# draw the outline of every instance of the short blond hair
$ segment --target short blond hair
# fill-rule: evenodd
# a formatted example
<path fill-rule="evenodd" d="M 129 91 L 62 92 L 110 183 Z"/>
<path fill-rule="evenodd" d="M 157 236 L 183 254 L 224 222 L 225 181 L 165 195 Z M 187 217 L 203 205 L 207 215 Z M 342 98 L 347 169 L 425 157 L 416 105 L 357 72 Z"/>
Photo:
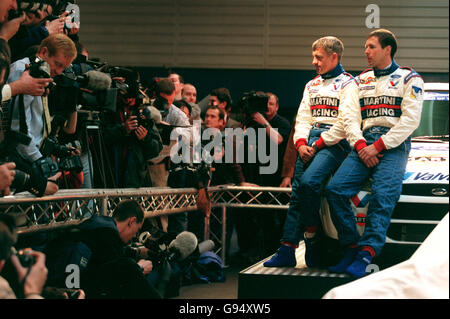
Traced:
<path fill-rule="evenodd" d="M 76 57 L 77 53 L 76 47 L 73 41 L 69 37 L 64 34 L 53 34 L 44 39 L 40 44 L 38 52 L 40 52 L 42 48 L 46 47 L 49 51 L 49 55 L 52 56 L 56 55 L 58 52 L 62 52 L 65 57 L 74 58 Z"/>
<path fill-rule="evenodd" d="M 312 49 L 313 51 L 319 48 L 323 48 L 329 55 L 333 53 L 336 53 L 338 57 L 339 62 L 340 61 L 343 55 L 344 47 L 344 45 L 342 41 L 336 37 L 332 36 L 328 36 L 317 39 L 312 45 Z"/>

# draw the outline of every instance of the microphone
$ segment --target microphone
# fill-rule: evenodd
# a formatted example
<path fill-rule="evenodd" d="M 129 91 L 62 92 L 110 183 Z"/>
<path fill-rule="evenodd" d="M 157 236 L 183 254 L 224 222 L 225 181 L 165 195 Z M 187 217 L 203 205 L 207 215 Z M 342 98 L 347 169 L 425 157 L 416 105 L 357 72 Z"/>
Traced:
<path fill-rule="evenodd" d="M 196 254 L 200 255 L 207 251 L 211 251 L 214 249 L 215 245 L 214 241 L 210 240 L 206 240 L 199 243 L 196 249 Z"/>
<path fill-rule="evenodd" d="M 110 88 L 111 87 L 112 79 L 106 74 L 102 72 L 93 70 L 91 70 L 80 76 L 77 76 L 77 81 L 80 85 L 81 86 L 87 89 L 96 91 L 97 90 L 105 90 Z"/>
<path fill-rule="evenodd" d="M 175 258 L 181 261 L 185 259 L 189 256 L 196 250 L 198 242 L 197 237 L 192 232 L 184 231 L 179 234 L 176 237 L 169 245 L 169 250 L 171 253 L 168 260 L 174 260 Z"/>
<path fill-rule="evenodd" d="M 147 108 L 150 114 L 150 118 L 154 121 L 155 124 L 160 124 L 162 121 L 162 117 L 161 113 L 156 107 L 152 106 L 147 106 Z"/>

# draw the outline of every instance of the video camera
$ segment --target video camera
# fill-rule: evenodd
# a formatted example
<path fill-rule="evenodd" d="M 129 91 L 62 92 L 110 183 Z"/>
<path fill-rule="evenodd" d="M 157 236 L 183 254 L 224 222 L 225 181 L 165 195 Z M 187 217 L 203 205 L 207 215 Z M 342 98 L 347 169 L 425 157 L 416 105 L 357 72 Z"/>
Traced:
<path fill-rule="evenodd" d="M 242 113 L 247 114 L 245 115 L 250 115 L 257 112 L 261 113 L 263 116 L 268 110 L 268 104 L 269 96 L 262 93 L 258 93 L 254 91 L 244 93 L 242 97 L 239 102 L 239 107 Z"/>

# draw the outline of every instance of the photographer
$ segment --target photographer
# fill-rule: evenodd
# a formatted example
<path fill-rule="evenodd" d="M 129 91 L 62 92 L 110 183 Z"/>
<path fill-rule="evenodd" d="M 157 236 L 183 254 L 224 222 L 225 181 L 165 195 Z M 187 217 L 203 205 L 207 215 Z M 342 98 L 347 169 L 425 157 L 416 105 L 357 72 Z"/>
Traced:
<path fill-rule="evenodd" d="M 9 195 L 11 186 L 16 191 L 40 189 L 47 194 L 52 194 L 58 190 L 57 186 L 52 182 L 48 182 L 44 179 L 41 179 L 39 175 L 31 173 L 30 175 L 16 169 L 16 163 L 12 162 L 3 164 L 3 161 L 12 161 L 8 159 L 7 152 L 12 145 L 11 137 L 8 134 L 7 128 L 2 125 L 0 128 L 0 135 L 3 139 L 0 144 L 0 188 L 1 196 Z M 5 77 L 7 77 L 9 70 L 10 53 L 8 44 L 4 40 L 0 39 L 0 90 L 3 86 Z M 1 112 L 4 117 L 8 112 L 7 108 L 2 106 Z M 7 122 L 5 117 L 0 119 L 2 124 Z M 51 179 L 55 179 L 59 176 L 56 176 Z"/>
<path fill-rule="evenodd" d="M 134 188 L 145 187 L 151 187 L 152 183 L 148 172 L 147 163 L 148 160 L 158 155 L 162 148 L 162 142 L 159 134 L 148 110 L 141 107 L 141 100 L 139 94 L 139 74 L 134 70 L 123 68 L 119 68 L 116 72 L 114 79 L 120 89 L 117 98 L 117 108 L 116 112 L 105 110 L 100 113 L 101 120 L 103 128 L 105 143 L 108 149 L 108 156 L 114 168 L 115 176 L 115 181 L 108 181 L 114 187 L 130 187 Z"/>
<path fill-rule="evenodd" d="M 18 144 L 15 150 L 10 150 L 9 158 L 15 162 L 18 168 L 28 173 L 37 171 L 33 166 L 43 157 L 40 151 L 40 147 L 47 135 L 51 133 L 49 109 L 46 103 L 47 97 L 24 95 L 19 95 L 14 98 L 11 106 L 12 108 L 11 131 L 20 133 L 27 136 L 31 140 L 28 145 L 14 141 Z M 36 76 L 51 77 L 61 74 L 72 62 L 76 55 L 76 49 L 74 43 L 67 36 L 60 34 L 48 36 L 40 45 L 36 58 L 32 63 L 35 67 Z M 17 61 L 11 65 L 8 82 L 13 82 L 21 77 L 26 70 L 26 66 L 31 63 L 30 58 L 26 58 Z M 52 183 L 58 178 L 59 173 L 47 179 Z M 41 196 L 45 191 L 41 188 L 34 193 Z M 58 186 L 54 185 L 49 193 L 53 193 L 58 190 Z"/>
<path fill-rule="evenodd" d="M 149 299 L 160 298 L 159 294 L 149 283 L 146 276 L 150 274 L 153 268 L 151 260 L 141 259 L 138 255 L 136 260 L 135 251 L 126 245 L 134 238 L 144 223 L 144 211 L 136 200 L 122 200 L 115 209 L 111 217 L 95 215 L 78 226 L 74 232 L 62 235 L 62 238 L 57 238 L 47 246 L 46 253 L 53 266 L 58 260 L 60 250 L 54 247 L 67 244 L 66 240 L 74 239 L 83 242 L 91 252 L 86 270 L 81 273 L 81 287 L 86 293 L 87 299 L 101 299 L 105 298 L 114 299 L 126 299 L 130 298 Z M 49 271 L 53 269 L 49 264 Z"/>
<path fill-rule="evenodd" d="M 28 299 L 42 299 L 41 294 L 47 278 L 47 269 L 45 265 L 45 254 L 35 251 L 28 251 L 28 257 L 34 258 L 34 263 L 30 266 L 28 268 L 23 266 L 16 255 L 12 254 L 12 246 L 17 242 L 17 236 L 15 220 L 10 215 L 0 215 L 0 274 L 2 271 L 7 261 L 9 261 L 13 266 L 17 274 L 16 280 L 20 283 L 23 288 L 23 290 L 17 293 Z M 0 299 L 15 299 L 18 297 L 11 287 L 10 283 L 1 276 L 0 277 Z"/>

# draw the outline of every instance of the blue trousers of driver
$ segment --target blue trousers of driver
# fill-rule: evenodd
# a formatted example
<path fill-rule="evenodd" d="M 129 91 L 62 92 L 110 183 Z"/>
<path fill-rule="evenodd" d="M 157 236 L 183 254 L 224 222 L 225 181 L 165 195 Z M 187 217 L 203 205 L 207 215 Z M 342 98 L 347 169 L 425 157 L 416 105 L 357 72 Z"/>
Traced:
<path fill-rule="evenodd" d="M 289 206 L 285 220 L 281 242 L 286 242 L 297 245 L 303 236 L 304 228 L 311 226 L 320 226 L 319 210 L 321 201 L 321 193 L 323 183 L 327 182 L 332 173 L 340 166 L 350 151 L 350 147 L 347 141 L 344 140 L 333 146 L 324 148 L 317 152 L 311 161 L 305 165 L 298 156 L 292 185 L 292 189 Z M 318 140 L 324 129 L 312 128 L 307 145 L 311 145 Z"/>
<path fill-rule="evenodd" d="M 356 151 L 352 151 L 337 171 L 326 190 L 326 194 L 330 208 L 332 219 L 338 233 L 338 237 L 341 245 L 346 246 L 356 244 L 360 247 L 371 247 L 377 256 L 384 245 L 393 210 L 401 194 L 402 183 L 410 149 L 411 142 L 409 137 L 407 140 L 394 149 L 384 150 L 378 164 L 372 168 L 368 168 L 359 157 Z M 372 176 L 372 191 L 367 212 L 364 232 L 361 237 L 357 230 L 355 217 L 350 204 L 350 198 L 358 193 L 364 184 Z M 369 145 L 376 141 L 382 135 L 388 132 L 390 128 L 382 127 L 373 127 L 364 131 L 363 135 Z"/>

